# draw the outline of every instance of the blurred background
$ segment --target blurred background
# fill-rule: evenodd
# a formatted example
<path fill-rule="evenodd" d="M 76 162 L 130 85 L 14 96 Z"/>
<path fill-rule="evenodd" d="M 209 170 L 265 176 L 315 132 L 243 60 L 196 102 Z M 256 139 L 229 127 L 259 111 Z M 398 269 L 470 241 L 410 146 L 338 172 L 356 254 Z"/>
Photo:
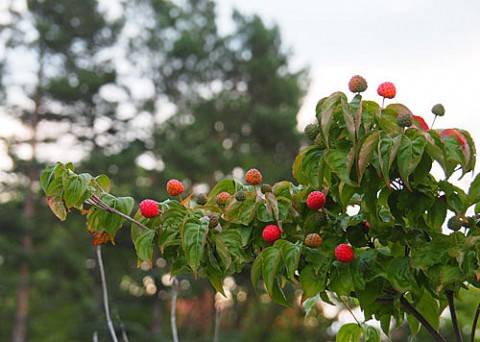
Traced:
<path fill-rule="evenodd" d="M 473 0 L 460 3 L 452 1 L 329 1 L 177 0 L 2 0 L 0 8 L 0 341 L 90 341 L 97 332 L 99 341 L 110 341 L 104 315 L 98 264 L 82 217 L 74 213 L 68 223 L 62 223 L 50 212 L 39 190 L 39 176 L 47 162 L 72 161 L 81 172 L 110 175 L 115 195 L 132 195 L 139 203 L 143 198 L 166 199 L 165 184 L 169 178 L 179 178 L 190 192 L 204 192 L 226 175 L 242 179 L 244 171 L 254 166 L 263 172 L 266 183 L 290 179 L 293 159 L 305 141 L 300 131 L 315 118 L 314 108 L 318 99 L 338 90 L 346 92 L 351 75 L 362 74 L 370 84 L 365 96 L 377 101 L 376 86 L 383 81 L 394 81 L 398 90 L 397 100 L 431 123 L 430 108 L 439 101 L 445 105 L 447 114 L 435 126 L 469 129 L 475 141 L 480 141 L 480 132 L 474 128 L 479 116 L 476 98 L 480 76 L 480 4 Z M 224 281 L 229 298 L 218 297 L 207 281 L 181 276 L 177 310 L 179 333 L 181 341 L 211 341 L 217 324 L 220 341 L 332 341 L 341 323 L 354 321 L 345 310 L 324 304 L 314 305 L 307 317 L 299 304 L 287 309 L 271 303 L 267 294 L 253 291 L 247 271 Z M 170 312 L 171 286 L 165 260 L 156 256 L 153 270 L 137 266 L 128 227 L 119 232 L 116 246 L 104 245 L 103 250 L 114 326 L 127 332 L 130 341 L 171 341 Z M 477 304 L 478 293 L 465 294 L 459 304 L 460 317 L 467 328 Z M 394 331 L 394 341 L 408 341 L 409 330 L 402 326 Z M 446 312 L 441 331 L 453 337 Z M 429 341 L 423 331 L 415 340 Z M 466 184 L 473 178 L 467 175 L 460 183 Z"/>

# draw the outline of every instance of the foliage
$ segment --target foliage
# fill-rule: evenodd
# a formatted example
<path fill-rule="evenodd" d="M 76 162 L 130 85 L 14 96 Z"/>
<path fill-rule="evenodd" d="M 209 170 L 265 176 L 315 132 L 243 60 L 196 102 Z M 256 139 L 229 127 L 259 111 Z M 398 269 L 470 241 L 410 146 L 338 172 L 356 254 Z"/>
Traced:
<path fill-rule="evenodd" d="M 440 314 L 445 306 L 448 293 L 456 294 L 468 285 L 480 287 L 480 248 L 477 216 L 466 217 L 467 210 L 473 208 L 478 214 L 480 197 L 480 177 L 476 178 L 466 192 L 449 182 L 448 178 L 460 170 L 462 175 L 473 170 L 475 163 L 475 146 L 468 132 L 460 129 L 433 130 L 428 128 L 421 117 L 415 116 L 403 104 L 391 104 L 384 108 L 372 101 L 364 101 L 358 93 L 350 102 L 345 94 L 337 92 L 319 101 L 316 109 L 319 131 L 314 144 L 300 151 L 293 165 L 293 174 L 299 184 L 283 181 L 273 184 L 272 191 L 262 194 L 256 187 L 231 179 L 222 180 L 211 190 L 206 205 L 196 205 L 189 195 L 184 200 L 169 198 L 158 203 L 161 214 L 150 220 L 133 211 L 133 199 L 129 197 L 115 197 L 109 193 L 108 177 L 75 173 L 71 164 L 57 163 L 46 168 L 40 181 L 52 211 L 64 221 L 69 211 L 76 208 L 87 215 L 87 227 L 94 237 L 94 243 L 115 242 L 115 237 L 125 219 L 132 222 L 131 235 L 139 261 L 151 263 L 153 254 L 158 252 L 170 262 L 172 275 L 187 273 L 207 277 L 216 290 L 223 294 L 222 280 L 251 264 L 251 280 L 255 286 L 261 279 L 274 302 L 287 306 L 292 300 L 283 289 L 288 282 L 301 286 L 303 302 L 318 295 L 328 301 L 327 293 L 356 298 L 367 320 L 373 317 L 380 321 L 384 332 L 388 333 L 391 319 L 399 326 L 406 318 L 414 334 L 421 322 L 433 334 L 438 330 Z M 362 333 L 366 340 L 379 341 L 379 332 L 368 326 L 344 325 L 336 339 L 357 340 Z M 322 190 L 328 198 L 325 207 L 316 212 L 306 206 L 307 195 L 314 190 Z M 349 263 L 341 263 L 334 258 L 335 247 L 342 243 L 348 243 L 354 247 L 355 259 Z M 277 224 L 282 231 L 282 238 L 269 245 L 262 238 L 262 229 L 269 224 Z M 465 228 L 447 234 L 441 229 L 450 211 L 457 216 Z M 304 246 L 304 236 L 313 231 L 321 234 L 323 241 L 319 249 Z M 403 129 L 396 124 L 397 116 L 412 114 L 413 126 Z M 429 172 L 435 160 L 445 172 L 445 179 L 438 180 Z M 223 191 L 232 195 L 223 207 L 216 203 L 216 196 Z M 320 212 L 326 214 L 326 221 L 319 224 L 315 217 Z M 246 192 L 245 201 L 238 201 L 234 195 L 240 191 Z M 212 214 L 220 219 L 218 225 L 211 225 Z"/>

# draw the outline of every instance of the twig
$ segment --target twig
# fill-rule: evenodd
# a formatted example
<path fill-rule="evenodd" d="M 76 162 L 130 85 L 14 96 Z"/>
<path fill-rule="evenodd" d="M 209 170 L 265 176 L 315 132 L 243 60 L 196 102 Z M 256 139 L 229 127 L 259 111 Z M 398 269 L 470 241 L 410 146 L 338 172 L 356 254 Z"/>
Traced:
<path fill-rule="evenodd" d="M 454 302 L 453 291 L 449 290 L 446 290 L 445 292 L 448 302 L 448 304 L 450 311 L 452 322 L 455 334 L 455 338 L 457 342 L 463 342 L 462 336 L 459 328 L 455 307 Z"/>
<path fill-rule="evenodd" d="M 118 341 L 113 324 L 111 318 L 110 314 L 108 296 L 106 280 L 104 269 L 102 256 L 101 251 L 101 246 L 96 246 L 96 253 L 98 261 L 101 278 L 102 285 L 103 295 L 104 306 L 107 323 L 112 339 L 114 342 L 118 342 Z"/>
<path fill-rule="evenodd" d="M 214 335 L 213 342 L 217 342 L 219 341 L 220 329 L 222 314 L 222 309 L 218 306 L 216 306 L 215 327 L 214 325 Z"/>
<path fill-rule="evenodd" d="M 95 342 L 98 342 L 98 333 L 96 330 L 93 334 L 93 340 L 91 341 Z"/>
<path fill-rule="evenodd" d="M 91 198 L 86 201 L 87 203 L 95 206 L 105 211 L 107 211 L 115 214 L 122 217 L 122 218 L 126 219 L 135 224 L 142 229 L 146 230 L 150 229 L 144 225 L 131 217 L 121 212 L 116 209 L 109 206 L 101 200 L 95 195 L 94 194 Z"/>
<path fill-rule="evenodd" d="M 443 342 L 447 342 L 447 340 L 437 332 L 433 326 L 428 322 L 422 314 L 414 308 L 402 294 L 400 297 L 400 301 L 403 306 L 421 323 L 434 338 L 436 341 Z"/>
<path fill-rule="evenodd" d="M 171 309 L 171 313 L 170 317 L 172 333 L 174 342 L 178 342 L 179 341 L 176 323 L 176 304 L 179 286 L 178 281 L 176 277 L 173 277 L 172 282 L 172 296 Z"/>
<path fill-rule="evenodd" d="M 475 338 L 475 336 L 476 328 L 480 313 L 480 302 L 477 307 L 477 308 L 472 325 L 471 335 L 470 340 L 472 342 L 474 342 Z"/>
<path fill-rule="evenodd" d="M 350 313 L 359 326 L 361 326 L 361 324 L 357 319 L 355 315 L 354 316 L 353 312 L 349 306 L 341 296 L 340 295 L 338 296 L 339 298 Z"/>

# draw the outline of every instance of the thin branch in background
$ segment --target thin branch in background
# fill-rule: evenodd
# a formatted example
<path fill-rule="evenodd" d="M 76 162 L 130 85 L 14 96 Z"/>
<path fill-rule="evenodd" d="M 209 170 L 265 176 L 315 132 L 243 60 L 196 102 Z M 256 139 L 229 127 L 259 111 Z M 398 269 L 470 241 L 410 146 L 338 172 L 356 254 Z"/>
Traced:
<path fill-rule="evenodd" d="M 175 342 L 179 342 L 177 329 L 176 322 L 176 303 L 179 289 L 179 285 L 178 281 L 176 277 L 173 277 L 172 282 L 172 292 L 171 313 L 170 317 L 173 340 Z"/>
<path fill-rule="evenodd" d="M 222 312 L 223 311 L 221 305 L 215 305 L 216 313 L 215 319 L 214 334 L 213 342 L 219 342 L 220 328 L 221 324 Z"/>
<path fill-rule="evenodd" d="M 104 306 L 107 323 L 113 342 L 118 342 L 114 327 L 111 319 L 109 307 L 109 303 L 108 296 L 106 280 L 104 269 L 103 261 L 101 251 L 101 246 L 96 246 L 95 248 L 98 261 L 101 278 L 103 295 Z"/>
<path fill-rule="evenodd" d="M 450 290 L 446 290 L 445 293 L 448 301 L 448 305 L 450 310 L 451 317 L 455 335 L 455 338 L 457 342 L 463 342 L 462 334 L 461 334 L 458 322 L 454 303 L 454 299 L 453 295 L 454 295 L 453 291 Z"/>
<path fill-rule="evenodd" d="M 476 328 L 477 324 L 480 314 L 480 302 L 477 307 L 477 308 L 472 325 L 471 336 L 470 341 L 473 342 L 474 342 L 475 338 Z"/>
<path fill-rule="evenodd" d="M 128 335 L 127 335 L 125 327 L 123 323 L 121 323 L 120 326 L 121 330 L 122 338 L 124 342 L 129 342 Z"/>
<path fill-rule="evenodd" d="M 358 325 L 361 326 L 361 324 L 358 320 L 349 306 L 346 302 L 342 297 L 342 296 L 339 295 L 338 297 L 342 302 L 346 308 L 350 313 Z"/>
<path fill-rule="evenodd" d="M 92 341 L 95 342 L 99 342 L 98 339 L 98 333 L 96 330 L 93 334 L 93 338 Z"/>
<path fill-rule="evenodd" d="M 416 310 L 416 308 L 410 304 L 406 298 L 402 295 L 400 297 L 400 301 L 403 306 L 425 327 L 430 334 L 434 337 L 435 341 L 442 342 L 447 342 L 447 340 L 436 331 L 434 327 L 430 324 L 420 312 Z"/>

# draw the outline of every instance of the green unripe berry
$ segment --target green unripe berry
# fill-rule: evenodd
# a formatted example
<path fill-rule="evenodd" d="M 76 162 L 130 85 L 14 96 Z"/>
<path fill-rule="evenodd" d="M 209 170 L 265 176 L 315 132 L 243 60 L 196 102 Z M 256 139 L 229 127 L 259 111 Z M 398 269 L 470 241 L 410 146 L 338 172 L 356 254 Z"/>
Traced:
<path fill-rule="evenodd" d="M 412 117 L 410 113 L 403 113 L 398 116 L 396 121 L 398 126 L 402 127 L 403 128 L 409 127 L 412 125 L 413 121 Z"/>
<path fill-rule="evenodd" d="M 437 104 L 433 106 L 431 110 L 433 114 L 439 116 L 443 116 L 445 113 L 445 109 L 443 105 L 441 104 Z"/>
<path fill-rule="evenodd" d="M 462 219 L 461 218 L 457 216 L 453 216 L 448 220 L 447 225 L 448 228 L 454 231 L 458 231 L 462 227 L 464 223 Z"/>
<path fill-rule="evenodd" d="M 210 215 L 209 216 L 209 228 L 213 229 L 214 228 L 219 224 L 219 220 L 217 216 L 212 214 Z"/>
<path fill-rule="evenodd" d="M 262 194 L 265 194 L 269 192 L 272 192 L 272 186 L 268 184 L 264 184 L 261 186 L 261 190 Z"/>
<path fill-rule="evenodd" d="M 196 201 L 198 205 L 204 205 L 206 204 L 208 200 L 208 196 L 204 193 L 202 193 L 198 195 Z"/>
<path fill-rule="evenodd" d="M 235 195 L 236 200 L 240 202 L 241 202 L 245 201 L 246 197 L 246 193 L 245 192 L 240 190 L 241 191 L 238 191 Z"/>
<path fill-rule="evenodd" d="M 307 137 L 310 141 L 314 142 L 317 136 L 320 131 L 319 125 L 314 123 L 315 124 L 309 124 L 305 127 L 304 132 Z"/>

